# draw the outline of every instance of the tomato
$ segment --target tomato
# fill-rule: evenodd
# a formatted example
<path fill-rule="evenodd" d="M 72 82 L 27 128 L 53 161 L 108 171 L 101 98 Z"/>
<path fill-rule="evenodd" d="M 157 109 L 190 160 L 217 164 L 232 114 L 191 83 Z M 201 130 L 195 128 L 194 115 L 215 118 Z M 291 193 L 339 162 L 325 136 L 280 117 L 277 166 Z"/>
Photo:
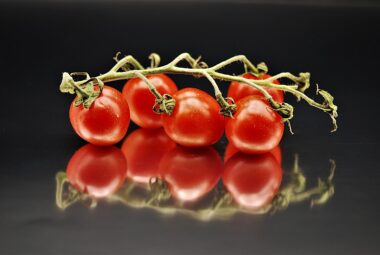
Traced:
<path fill-rule="evenodd" d="M 69 115 L 71 124 L 77 134 L 82 138 L 88 142 L 97 145 L 111 145 L 120 141 L 125 135 L 128 129 L 130 120 L 129 108 L 127 103 L 123 98 L 121 93 L 115 89 L 107 86 L 104 86 L 101 94 L 88 109 L 84 108 L 82 104 L 77 107 L 74 105 L 75 99 L 71 105 Z"/>
<path fill-rule="evenodd" d="M 162 128 L 156 129 L 144 129 L 140 128 L 129 135 L 123 143 L 121 149 L 125 155 L 129 164 L 127 172 L 127 177 L 136 182 L 141 183 L 148 184 L 152 177 L 159 177 L 159 164 L 164 154 L 174 148 L 176 145 L 166 134 Z"/>
<path fill-rule="evenodd" d="M 225 150 L 224 158 L 224 162 L 227 162 L 231 157 L 240 152 L 237 148 L 232 145 L 234 144 L 228 143 Z M 273 149 L 268 152 L 271 153 L 279 164 L 281 165 L 282 163 L 282 154 L 280 146 L 278 145 Z"/>
<path fill-rule="evenodd" d="M 198 147 L 207 146 L 215 143 L 222 137 L 224 130 L 224 117 L 219 113 L 220 107 L 216 100 L 205 92 L 194 88 L 184 88 L 173 94 L 176 104 L 171 115 L 165 114 L 162 115 L 163 125 L 165 130 L 169 137 L 177 143 L 184 146 L 191 147 Z"/>
<path fill-rule="evenodd" d="M 251 95 L 257 95 L 262 96 L 262 93 L 257 89 L 252 87 L 247 84 L 235 81 L 231 81 L 228 91 L 228 97 L 232 97 L 235 101 L 236 102 L 245 97 Z M 273 98 L 276 101 L 280 103 L 284 103 L 284 93 L 283 91 L 272 88 L 264 88 Z M 243 78 L 255 80 L 262 80 L 267 79 L 272 77 L 271 75 L 267 74 L 263 74 L 258 77 L 255 76 L 249 73 L 247 73 L 242 75 Z M 280 84 L 278 80 L 274 80 L 273 83 L 276 84 Z"/>
<path fill-rule="evenodd" d="M 196 201 L 212 190 L 219 180 L 222 170 L 222 161 L 215 149 L 211 147 L 197 148 L 188 148 L 180 146 L 177 146 L 164 156 L 160 164 L 160 171 L 165 182 L 167 183 L 169 190 L 173 197 L 181 201 Z"/>
<path fill-rule="evenodd" d="M 113 146 L 103 147 L 95 146 L 91 144 L 87 144 L 74 153 L 68 164 L 66 172 L 68 180 L 75 188 L 81 192 L 87 193 L 91 196 L 97 198 L 106 197 L 118 190 L 123 184 L 126 178 L 127 162 L 125 157 L 121 150 Z"/>
<path fill-rule="evenodd" d="M 240 151 L 251 154 L 255 154 L 268 152 L 276 147 L 279 143 L 282 137 L 284 129 L 284 125 L 282 121 L 282 117 L 276 112 L 274 111 L 266 100 L 262 98 L 254 96 L 249 96 L 237 102 L 237 109 L 232 118 L 229 118 L 226 122 L 226 134 L 228 141 Z"/>
<path fill-rule="evenodd" d="M 155 103 L 155 97 L 150 91 L 146 83 L 142 79 L 138 78 L 133 78 L 128 80 L 124 86 L 122 92 L 123 96 L 129 104 L 131 116 L 131 120 L 141 127 L 146 128 L 158 128 L 162 126 L 162 121 L 160 115 L 151 110 Z M 152 83 L 161 95 L 166 94 L 174 94 L 177 90 L 176 83 L 165 74 L 155 74 L 147 76 L 148 80 Z"/>
<path fill-rule="evenodd" d="M 282 169 L 274 157 L 271 153 L 256 155 L 250 155 L 242 153 L 237 153 L 226 162 L 222 176 L 223 183 L 226 188 L 236 203 L 243 207 L 253 209 L 259 209 L 271 202 L 274 197 L 277 193 L 281 184 L 282 178 Z"/>

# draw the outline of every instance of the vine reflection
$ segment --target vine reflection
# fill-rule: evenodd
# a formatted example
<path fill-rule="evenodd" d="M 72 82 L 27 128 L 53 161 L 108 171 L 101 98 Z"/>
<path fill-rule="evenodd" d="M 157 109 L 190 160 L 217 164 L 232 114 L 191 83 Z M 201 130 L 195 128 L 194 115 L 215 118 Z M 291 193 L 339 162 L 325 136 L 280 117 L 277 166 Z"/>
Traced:
<path fill-rule="evenodd" d="M 131 134 L 133 139 L 126 140 L 120 149 L 115 147 L 98 147 L 91 145 L 85 145 L 76 152 L 70 160 L 66 171 L 61 171 L 56 174 L 56 203 L 59 208 L 66 209 L 76 203 L 83 203 L 92 208 L 96 208 L 98 200 L 104 200 L 111 203 L 120 203 L 133 208 L 148 208 L 165 215 L 182 214 L 201 220 L 225 219 L 239 213 L 252 214 L 271 214 L 285 209 L 293 203 L 308 202 L 312 207 L 324 204 L 334 195 L 333 179 L 336 166 L 334 161 L 330 159 L 330 167 L 326 179 L 318 178 L 316 185 L 312 186 L 309 179 L 300 166 L 298 154 L 294 156 L 294 163 L 292 168 L 284 171 L 281 166 L 281 149 L 277 148 L 272 152 L 260 155 L 249 155 L 237 152 L 227 146 L 224 163 L 214 148 L 190 149 L 172 144 L 150 158 L 152 151 L 152 146 L 168 143 L 161 131 L 144 131 L 140 129 Z"/>

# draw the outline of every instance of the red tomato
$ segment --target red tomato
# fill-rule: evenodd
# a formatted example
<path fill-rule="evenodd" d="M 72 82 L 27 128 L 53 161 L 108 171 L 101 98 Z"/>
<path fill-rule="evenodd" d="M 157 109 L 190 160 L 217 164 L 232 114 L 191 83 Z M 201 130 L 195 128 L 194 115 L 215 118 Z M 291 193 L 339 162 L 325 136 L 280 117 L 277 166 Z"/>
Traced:
<path fill-rule="evenodd" d="M 151 110 L 155 103 L 155 97 L 150 91 L 146 83 L 142 79 L 138 78 L 133 78 L 128 80 L 124 86 L 122 92 L 123 96 L 129 104 L 131 116 L 132 121 L 138 125 L 144 128 L 158 128 L 162 126 L 162 121 L 160 115 Z M 148 80 L 152 83 L 161 95 L 166 94 L 174 94 L 177 90 L 176 83 L 165 74 L 155 74 L 147 76 Z"/>
<path fill-rule="evenodd" d="M 223 182 L 226 188 L 236 203 L 243 207 L 253 209 L 259 209 L 271 202 L 278 191 L 282 180 L 282 169 L 271 153 L 269 153 L 258 155 L 249 155 L 242 153 L 238 153 L 228 160 L 225 165 L 222 177 Z"/>
<path fill-rule="evenodd" d="M 232 145 L 234 144 L 228 143 L 225 150 L 224 158 L 224 162 L 227 162 L 231 157 L 240 152 L 237 148 Z M 273 155 L 277 162 L 281 165 L 282 163 L 282 154 L 280 146 L 279 145 L 270 151 L 268 152 L 271 153 Z"/>
<path fill-rule="evenodd" d="M 160 164 L 160 171 L 164 180 L 168 185 L 171 194 L 175 198 L 181 201 L 194 201 L 199 199 L 212 190 L 219 180 L 222 170 L 222 161 L 215 149 L 211 147 L 197 148 L 186 148 L 181 146 L 177 146 L 165 155 Z"/>
<path fill-rule="evenodd" d="M 74 101 L 71 105 L 69 114 L 70 116 L 70 121 L 76 133 L 82 138 L 88 142 L 97 145 L 111 145 L 120 141 L 125 135 L 128 129 L 130 120 L 129 109 L 127 102 L 122 98 L 122 94 L 115 89 L 107 86 L 104 86 L 102 93 L 93 103 L 88 109 L 84 108 L 82 104 L 76 108 L 74 105 Z"/>
<path fill-rule="evenodd" d="M 176 102 L 172 115 L 163 114 L 162 116 L 164 129 L 171 139 L 181 145 L 189 147 L 198 147 L 207 146 L 215 143 L 222 137 L 224 130 L 224 117 L 219 113 L 220 107 L 214 98 L 199 89 L 191 88 L 187 88 L 177 91 L 173 96 Z"/>
<path fill-rule="evenodd" d="M 121 150 L 113 146 L 107 147 L 100 147 L 88 144 L 77 150 L 70 160 L 67 167 L 67 177 L 70 183 L 79 191 L 87 193 L 91 196 L 97 198 L 105 197 L 117 191 L 123 184 L 125 180 L 127 167 L 127 162 L 124 155 Z"/>
<path fill-rule="evenodd" d="M 236 102 L 245 97 L 251 95 L 257 95 L 262 96 L 262 93 L 257 89 L 252 87 L 247 84 L 238 82 L 233 80 L 230 84 L 228 91 L 228 97 L 232 97 L 235 101 Z M 284 93 L 283 91 L 271 88 L 264 88 L 273 98 L 276 102 L 283 103 L 284 101 Z M 247 73 L 242 75 L 242 77 L 249 79 L 256 80 L 263 80 L 272 77 L 271 75 L 267 74 L 263 74 L 258 77 L 255 76 L 249 73 Z M 278 80 L 274 80 L 273 83 L 276 84 L 280 84 Z"/>
<path fill-rule="evenodd" d="M 229 142 L 239 150 L 245 153 L 252 154 L 256 154 L 268 152 L 276 147 L 279 143 L 282 137 L 284 129 L 284 125 L 282 121 L 282 117 L 276 112 L 274 111 L 266 100 L 255 96 L 249 96 L 237 102 L 237 109 L 234 114 L 234 118 L 229 118 L 226 122 L 226 135 Z"/>
<path fill-rule="evenodd" d="M 123 143 L 121 149 L 126 157 L 129 164 L 128 163 L 127 177 L 136 182 L 147 184 L 152 177 L 159 177 L 159 164 L 164 154 L 175 147 L 176 145 L 166 134 L 162 128 L 156 129 L 144 129 L 140 128 L 129 135 Z"/>

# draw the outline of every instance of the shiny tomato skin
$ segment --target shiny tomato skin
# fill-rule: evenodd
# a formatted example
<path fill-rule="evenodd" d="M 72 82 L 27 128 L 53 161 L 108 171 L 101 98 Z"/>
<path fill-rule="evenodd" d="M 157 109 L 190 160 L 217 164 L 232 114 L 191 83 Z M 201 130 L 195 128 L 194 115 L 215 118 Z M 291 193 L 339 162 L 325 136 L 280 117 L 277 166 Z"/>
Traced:
<path fill-rule="evenodd" d="M 234 98 L 235 102 L 236 102 L 247 96 L 253 95 L 262 96 L 262 94 L 258 89 L 251 87 L 247 84 L 235 81 L 232 81 L 229 86 L 228 93 L 228 97 Z M 284 93 L 283 91 L 272 88 L 264 88 L 273 98 L 276 102 L 283 103 L 284 101 Z M 262 74 L 258 77 L 255 76 L 249 73 L 247 73 L 242 75 L 243 78 L 255 80 L 262 80 L 267 79 L 272 77 L 271 75 L 267 74 Z M 276 84 L 280 84 L 278 80 L 274 80 L 273 83 Z"/>
<path fill-rule="evenodd" d="M 152 108 L 155 103 L 155 96 L 152 94 L 147 85 L 141 78 L 133 78 L 128 80 L 124 86 L 122 92 L 123 96 L 128 103 L 130 108 L 131 120 L 135 123 L 141 127 L 146 128 L 153 129 L 161 127 L 162 123 L 161 116 L 153 111 Z M 164 74 L 154 74 L 147 76 L 148 80 L 152 83 L 161 95 L 166 94 L 172 95 L 178 90 L 176 85 L 172 79 L 168 76 Z"/>
<path fill-rule="evenodd" d="M 228 143 L 225 150 L 224 157 L 224 162 L 226 162 L 232 157 L 236 154 L 240 152 L 236 147 L 234 147 L 232 143 Z M 276 160 L 281 166 L 282 162 L 282 154 L 280 146 L 278 145 L 273 149 L 268 152 L 272 154 Z"/>
<path fill-rule="evenodd" d="M 240 152 L 236 154 L 228 160 L 224 167 L 224 170 L 222 176 L 223 183 L 226 188 L 236 203 L 245 208 L 255 209 L 259 209 L 270 203 L 278 191 L 282 180 L 282 170 L 276 159 L 274 158 L 273 154 L 269 153 L 257 155 L 249 155 Z"/>
<path fill-rule="evenodd" d="M 127 177 L 137 183 L 148 184 L 151 178 L 156 177 L 160 177 L 159 170 L 159 164 L 165 153 L 173 149 L 176 145 L 166 134 L 162 128 L 156 129 L 147 129 L 139 128 L 133 132 L 126 138 L 121 147 L 122 150 L 127 159 L 128 163 Z"/>
<path fill-rule="evenodd" d="M 125 135 L 128 129 L 130 121 L 130 117 L 128 103 L 123 98 L 121 93 L 112 87 L 104 86 L 101 94 L 88 109 L 84 108 L 82 103 L 79 107 L 74 106 L 74 101 L 71 105 L 69 113 L 71 125 L 75 131 L 81 138 L 94 145 L 105 146 L 114 144 L 120 141 Z"/>
<path fill-rule="evenodd" d="M 127 162 L 125 157 L 121 150 L 113 146 L 96 146 L 91 144 L 87 144 L 76 151 L 69 161 L 66 172 L 69 182 L 78 190 L 96 198 L 107 197 L 119 189 L 123 184 L 126 178 Z"/>
<path fill-rule="evenodd" d="M 220 178 L 222 171 L 222 161 L 215 149 L 211 147 L 195 148 L 187 148 L 182 146 L 178 146 L 165 154 L 160 164 L 160 172 L 163 179 L 167 184 L 170 192 L 175 199 L 186 202 L 187 201 L 194 201 L 198 200 L 204 196 L 214 188 Z"/>
<path fill-rule="evenodd" d="M 220 107 L 216 100 L 205 92 L 194 88 L 186 88 L 180 90 L 173 95 L 176 104 L 171 115 L 166 114 L 162 114 L 163 124 L 165 131 L 172 140 L 181 145 L 188 147 L 200 147 L 212 145 L 220 139 L 224 132 L 224 117 L 219 113 Z"/>
<path fill-rule="evenodd" d="M 249 96 L 237 102 L 237 109 L 232 118 L 229 118 L 226 122 L 226 136 L 229 142 L 240 151 L 250 154 L 257 154 L 269 152 L 279 144 L 283 135 L 284 127 L 281 116 L 276 112 L 274 111 L 266 100 L 260 97 L 253 96 Z"/>

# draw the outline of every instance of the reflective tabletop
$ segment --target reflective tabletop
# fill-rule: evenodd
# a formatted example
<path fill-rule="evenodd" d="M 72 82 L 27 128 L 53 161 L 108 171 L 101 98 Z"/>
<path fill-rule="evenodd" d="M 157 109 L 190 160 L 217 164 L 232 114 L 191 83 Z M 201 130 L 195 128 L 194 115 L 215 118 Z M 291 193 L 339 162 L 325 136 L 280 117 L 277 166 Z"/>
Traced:
<path fill-rule="evenodd" d="M 0 181 L 0 254 L 379 254 L 379 171 L 378 96 L 379 88 L 375 77 L 378 72 L 380 9 L 376 6 L 347 6 L 183 3 L 179 4 L 73 4 L 60 2 L 51 4 L 0 3 L 0 27 L 3 34 L 0 44 L 3 50 L 0 62 L 2 78 L 1 122 L 0 133 L 2 143 Z M 267 154 L 252 156 L 239 153 L 224 138 L 213 146 L 200 149 L 188 149 L 174 144 L 162 130 L 144 130 L 132 123 L 125 139 L 112 147 L 99 148 L 88 144 L 75 134 L 69 123 L 68 112 L 72 97 L 58 93 L 58 88 L 62 72 L 84 70 L 97 74 L 113 66 L 112 57 L 119 50 L 144 60 L 153 51 L 160 53 L 165 63 L 183 51 L 201 55 L 211 64 L 237 54 L 246 54 L 256 63 L 266 61 L 272 73 L 311 71 L 312 87 L 309 93 L 313 97 L 316 84 L 332 93 L 339 108 L 338 131 L 330 134 L 331 125 L 329 116 L 306 105 L 286 93 L 285 100 L 297 106 L 292 124 L 294 135 L 286 131 L 280 146 Z M 172 76 L 179 87 L 196 87 L 212 93 L 206 80 L 180 76 Z M 124 82 L 113 82 L 113 87 L 121 89 Z M 228 69 L 238 73 L 242 66 Z M 222 92 L 226 93 L 227 85 L 221 83 Z"/>

